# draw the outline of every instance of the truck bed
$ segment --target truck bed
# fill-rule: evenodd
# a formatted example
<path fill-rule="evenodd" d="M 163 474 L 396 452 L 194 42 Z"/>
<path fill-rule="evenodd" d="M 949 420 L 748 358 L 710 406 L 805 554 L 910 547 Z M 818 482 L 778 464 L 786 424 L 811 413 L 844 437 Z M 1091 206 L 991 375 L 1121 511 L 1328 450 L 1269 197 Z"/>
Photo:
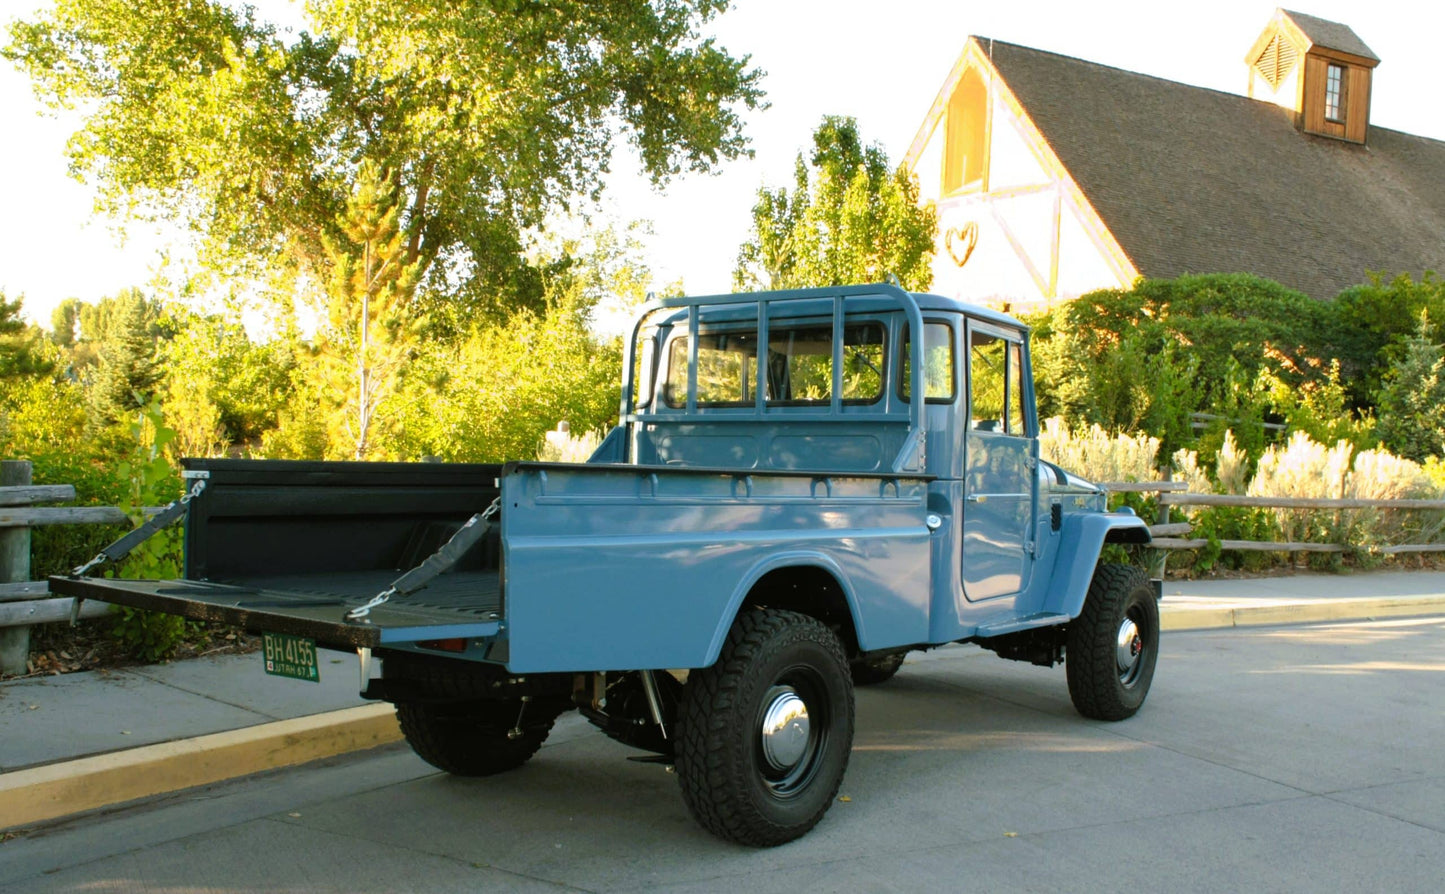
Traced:
<path fill-rule="evenodd" d="M 186 525 L 186 563 L 183 580 L 155 581 L 52 577 L 51 591 L 241 626 L 255 632 L 290 633 L 315 639 L 320 645 L 346 649 L 441 637 L 482 637 L 496 634 L 503 607 L 500 550 L 496 534 L 479 543 L 454 570 L 435 579 L 427 588 L 374 609 L 365 622 L 346 622 L 345 613 L 371 599 L 437 549 L 468 518 L 485 510 L 498 495 L 499 464 L 464 464 L 261 461 L 205 459 L 184 461 L 188 474 L 203 476 L 208 487 L 191 505 Z"/>
<path fill-rule="evenodd" d="M 211 460 L 189 460 L 186 470 L 210 476 L 186 519 L 186 568 L 181 581 L 52 578 L 53 591 L 312 639 L 319 645 L 345 649 L 464 638 L 468 659 L 503 663 L 514 673 L 706 666 L 714 660 L 733 617 L 754 585 L 787 587 L 799 574 L 812 575 L 816 587 L 846 589 L 855 607 L 858 646 L 865 651 L 923 642 L 928 634 L 931 531 L 925 524 L 927 476 L 906 473 L 518 463 L 507 466 Z M 424 561 L 471 517 L 496 502 L 501 506 L 496 525 L 448 572 L 415 593 L 399 595 L 355 622 L 345 616 Z"/>

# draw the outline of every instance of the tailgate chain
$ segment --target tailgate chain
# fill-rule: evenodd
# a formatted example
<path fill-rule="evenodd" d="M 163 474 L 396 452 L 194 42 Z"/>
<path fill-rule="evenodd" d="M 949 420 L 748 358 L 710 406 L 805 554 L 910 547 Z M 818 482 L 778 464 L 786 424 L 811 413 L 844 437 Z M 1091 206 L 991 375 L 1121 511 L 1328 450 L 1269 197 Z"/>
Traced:
<path fill-rule="evenodd" d="M 80 578 L 104 563 L 122 559 L 143 542 L 184 515 L 190 502 L 199 496 L 206 488 L 206 478 L 197 477 L 191 489 L 179 498 L 168 504 L 158 513 L 101 550 L 93 559 L 71 570 L 70 578 Z M 70 625 L 75 626 L 78 622 L 79 612 L 84 599 L 78 596 L 73 599 Z"/>
<path fill-rule="evenodd" d="M 448 541 L 416 567 L 408 571 L 366 603 L 347 612 L 344 618 L 349 621 L 361 621 L 366 619 L 372 609 L 386 603 L 393 597 L 399 595 L 408 595 L 424 588 L 434 579 L 452 568 L 468 550 L 490 531 L 493 519 L 500 511 L 502 498 L 498 497 L 484 512 L 473 515 Z"/>

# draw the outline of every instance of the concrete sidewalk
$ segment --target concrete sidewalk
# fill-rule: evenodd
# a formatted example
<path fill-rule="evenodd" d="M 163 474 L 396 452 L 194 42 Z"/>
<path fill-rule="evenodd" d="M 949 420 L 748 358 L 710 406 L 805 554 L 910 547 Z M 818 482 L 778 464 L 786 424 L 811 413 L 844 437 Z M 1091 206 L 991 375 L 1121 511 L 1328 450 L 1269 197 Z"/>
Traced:
<path fill-rule="evenodd" d="M 122 802 L 397 741 L 401 737 L 388 705 L 367 703 L 359 698 L 358 664 L 354 655 L 321 651 L 319 684 L 265 675 L 260 654 L 196 659 L 169 665 L 18 680 L 0 684 L 0 829 L 19 827 Z M 1348 575 L 1301 575 L 1246 580 L 1165 582 L 1161 622 L 1166 631 L 1445 614 L 1445 572 L 1377 572 Z"/>

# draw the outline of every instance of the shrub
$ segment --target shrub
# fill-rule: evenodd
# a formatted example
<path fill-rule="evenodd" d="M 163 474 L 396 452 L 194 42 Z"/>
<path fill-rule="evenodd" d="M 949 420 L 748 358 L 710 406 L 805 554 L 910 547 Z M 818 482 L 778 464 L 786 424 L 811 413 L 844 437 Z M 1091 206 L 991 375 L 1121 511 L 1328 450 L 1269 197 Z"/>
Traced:
<path fill-rule="evenodd" d="M 1368 450 L 1356 456 L 1347 484 L 1346 495 L 1351 498 L 1378 500 L 1413 499 L 1430 499 L 1445 495 L 1445 487 L 1436 485 L 1426 470 L 1417 463 L 1382 450 Z M 1427 542 L 1440 532 L 1443 513 L 1429 511 L 1361 509 L 1343 513 L 1352 531 L 1352 542 L 1358 545 L 1373 545 L 1404 542 Z"/>
<path fill-rule="evenodd" d="M 1385 382 L 1388 369 L 1403 356 L 1406 339 L 1416 331 L 1423 313 L 1431 322 L 1424 334 L 1427 341 L 1437 345 L 1445 341 L 1445 281 L 1429 271 L 1418 282 L 1404 274 L 1387 281 L 1382 276 L 1371 276 L 1371 282 L 1343 291 L 1331 305 L 1340 335 L 1340 356 L 1344 361 L 1344 378 L 1349 384 L 1353 404 L 1363 405 L 1373 400 Z"/>
<path fill-rule="evenodd" d="M 1053 417 L 1046 420 L 1040 436 L 1040 452 L 1043 458 L 1087 479 L 1096 482 L 1123 481 L 1152 481 L 1158 478 L 1156 463 L 1160 440 L 1146 435 L 1112 435 L 1096 424 L 1075 434 L 1061 417 Z"/>
<path fill-rule="evenodd" d="M 1250 473 L 1250 464 L 1248 455 L 1240 449 L 1234 439 L 1232 430 L 1225 430 L 1223 443 L 1216 455 L 1216 479 L 1223 492 L 1227 494 L 1244 494 Z"/>
<path fill-rule="evenodd" d="M 1324 380 L 1339 337 L 1333 310 L 1327 305 L 1268 280 L 1240 273 L 1139 281 L 1133 289 L 1095 291 L 1029 321 L 1036 326 L 1036 372 L 1045 411 L 1121 431 L 1143 430 L 1160 438 L 1167 452 L 1191 443 L 1190 413 L 1207 412 L 1225 417 L 1237 428 L 1274 408 L 1260 405 L 1259 376 L 1266 373 L 1294 388 L 1311 381 Z"/>
<path fill-rule="evenodd" d="M 130 488 L 122 507 L 137 526 L 144 521 L 144 507 L 161 505 L 179 497 L 181 482 L 166 457 L 166 448 L 176 437 L 176 431 L 165 426 L 158 402 L 152 402 L 138 412 L 131 428 L 134 446 L 130 456 L 117 464 L 117 472 L 128 479 Z M 200 627 L 177 616 L 117 606 L 110 634 L 135 658 L 152 664 L 169 658 L 190 633 Z M 182 540 L 179 529 L 172 527 L 160 531 L 136 546 L 117 569 L 106 574 L 128 578 L 165 580 L 179 578 L 182 565 Z"/>
<path fill-rule="evenodd" d="M 1400 353 L 1384 374 L 1384 383 L 1377 393 L 1380 438 L 1389 449 L 1398 454 L 1420 461 L 1429 456 L 1445 456 L 1445 374 L 1445 352 L 1440 344 L 1431 341 L 1429 315 L 1422 312 L 1414 333 L 1400 344 Z"/>
<path fill-rule="evenodd" d="M 1184 482 L 1187 486 L 1187 493 L 1210 493 L 1214 491 L 1214 485 L 1204 470 L 1199 466 L 1197 454 L 1193 450 L 1181 449 L 1174 452 L 1172 458 L 1173 480 Z"/>
<path fill-rule="evenodd" d="M 1296 432 L 1283 447 L 1270 447 L 1259 460 L 1255 475 L 1247 489 L 1247 495 L 1293 498 L 1339 499 L 1345 495 L 1353 446 L 1341 439 L 1332 449 L 1312 441 L 1304 432 Z M 1319 510 L 1275 509 L 1274 514 L 1284 540 L 1288 542 L 1318 541 L 1345 543 L 1338 514 Z"/>
<path fill-rule="evenodd" d="M 472 331 L 460 344 L 417 358 L 396 400 L 397 433 L 391 446 L 397 457 L 410 458 L 431 455 L 450 461 L 492 462 L 532 458 L 557 420 L 566 419 L 581 432 L 604 428 L 618 413 L 621 351 L 617 341 L 601 343 L 588 331 L 584 316 L 566 307 L 554 307 L 542 316 L 520 313 L 504 323 L 483 324 Z"/>
<path fill-rule="evenodd" d="M 556 430 L 547 432 L 537 456 L 539 460 L 548 462 L 585 463 L 600 446 L 604 436 L 600 431 L 585 432 L 580 435 L 572 434 L 569 423 L 563 421 Z"/>

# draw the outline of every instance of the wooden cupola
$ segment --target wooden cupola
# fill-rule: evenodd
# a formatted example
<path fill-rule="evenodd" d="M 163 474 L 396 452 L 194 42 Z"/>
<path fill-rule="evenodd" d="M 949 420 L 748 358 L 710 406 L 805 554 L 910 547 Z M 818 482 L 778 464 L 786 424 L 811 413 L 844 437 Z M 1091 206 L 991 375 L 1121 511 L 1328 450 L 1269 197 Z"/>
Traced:
<path fill-rule="evenodd" d="M 1295 112 L 1297 126 L 1304 132 L 1362 144 L 1367 137 L 1372 75 L 1380 60 L 1348 26 L 1279 8 L 1245 57 L 1249 72 L 1249 96 L 1274 103 Z"/>

